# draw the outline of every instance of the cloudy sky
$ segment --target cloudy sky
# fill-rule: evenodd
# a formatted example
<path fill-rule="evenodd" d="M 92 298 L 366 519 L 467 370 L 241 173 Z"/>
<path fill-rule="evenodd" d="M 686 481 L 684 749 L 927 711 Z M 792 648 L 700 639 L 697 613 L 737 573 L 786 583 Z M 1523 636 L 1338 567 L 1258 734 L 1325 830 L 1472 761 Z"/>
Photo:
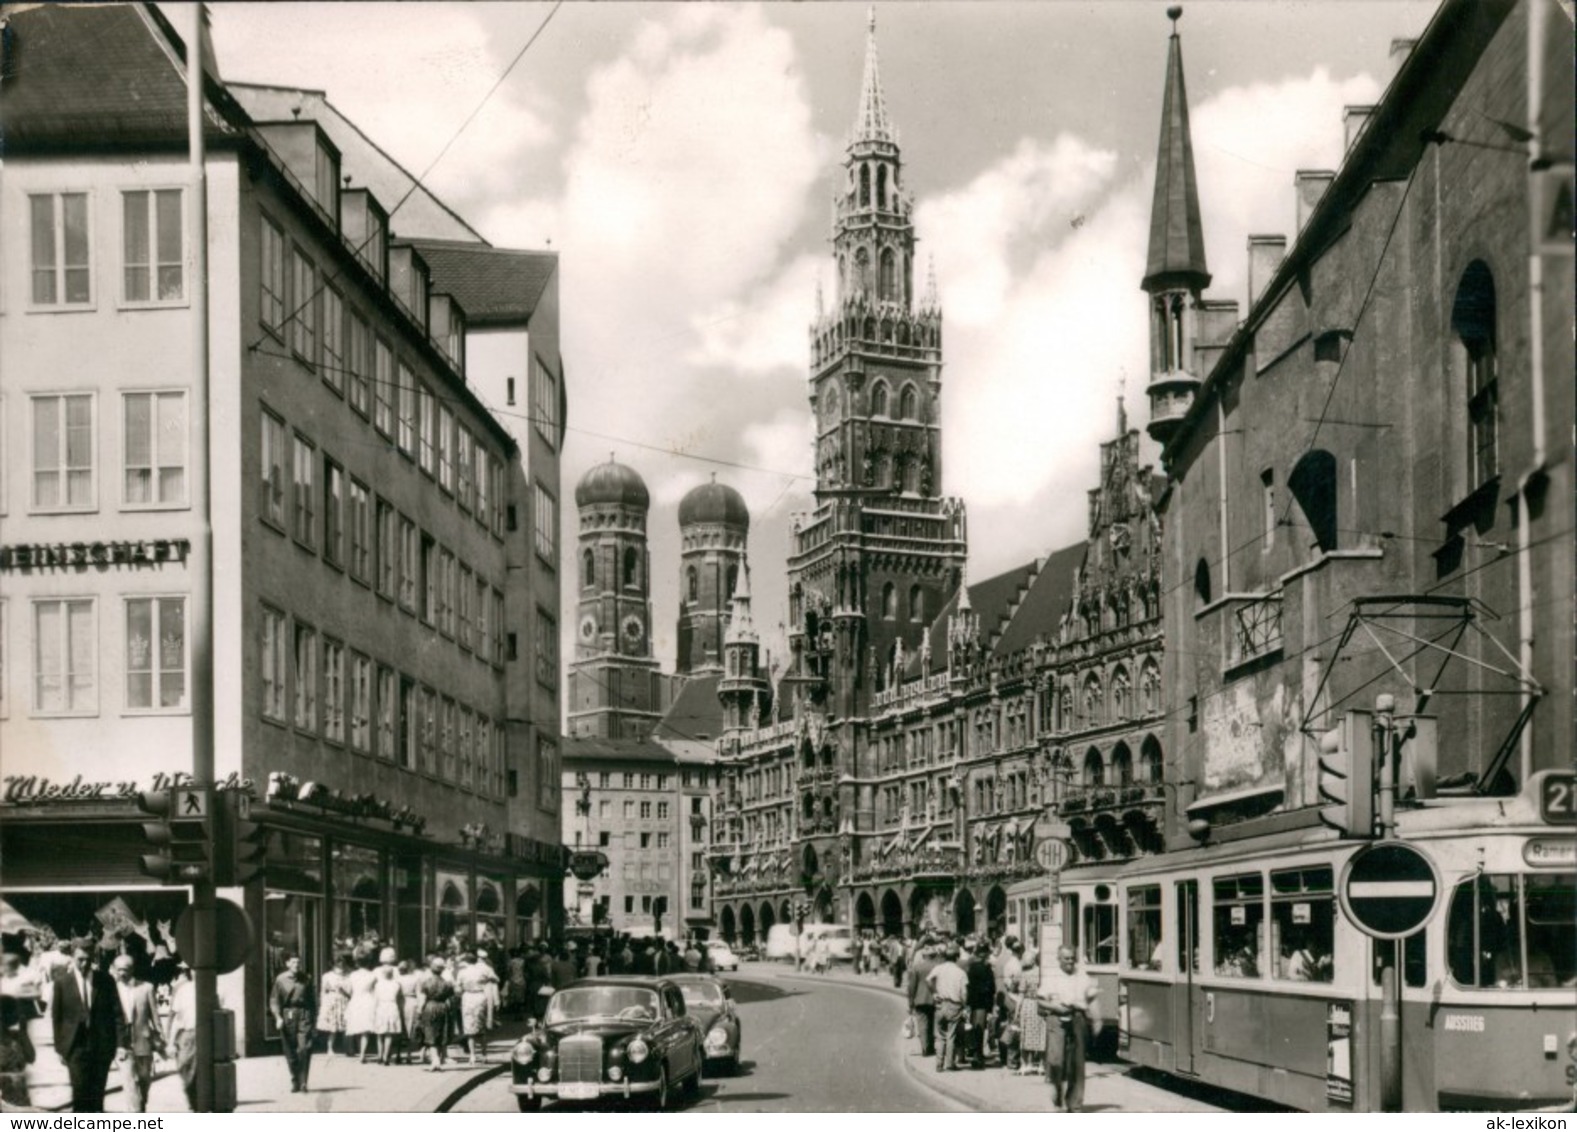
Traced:
<path fill-rule="evenodd" d="M 831 190 L 855 111 L 866 38 L 865 4 L 745 4 L 565 3 L 491 97 L 489 91 L 553 8 L 547 4 L 214 4 L 218 60 L 225 78 L 316 87 L 412 172 L 423 172 L 453 139 L 426 183 L 496 245 L 559 250 L 569 407 L 565 489 L 612 450 L 651 484 L 657 656 L 672 662 L 679 570 L 674 510 L 682 493 L 714 472 L 750 503 L 756 620 L 770 634 L 782 618 L 788 517 L 811 506 L 805 335 L 819 279 L 832 284 L 828 246 Z M 1163 0 L 931 3 L 876 4 L 883 87 L 900 138 L 922 255 L 934 258 L 946 323 L 943 489 L 969 505 L 972 579 L 982 578 L 1082 538 L 1098 443 L 1115 433 L 1115 400 L 1125 388 L 1132 423 L 1143 426 L 1147 354 L 1142 275 L 1169 26 Z M 1342 152 L 1341 108 L 1375 101 L 1390 75 L 1390 41 L 1419 34 L 1434 11 L 1433 0 L 1191 1 L 1180 24 L 1213 297 L 1243 298 L 1248 233 L 1291 233 L 1295 170 L 1336 167 Z"/>

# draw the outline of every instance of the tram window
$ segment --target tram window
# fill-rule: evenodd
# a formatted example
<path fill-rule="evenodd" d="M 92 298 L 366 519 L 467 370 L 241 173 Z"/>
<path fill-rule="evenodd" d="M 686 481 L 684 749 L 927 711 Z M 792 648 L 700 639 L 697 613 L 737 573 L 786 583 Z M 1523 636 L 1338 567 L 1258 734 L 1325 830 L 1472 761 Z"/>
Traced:
<path fill-rule="evenodd" d="M 1161 914 L 1161 890 L 1159 884 L 1129 888 L 1127 896 L 1127 968 L 1144 971 L 1159 971 L 1162 965 Z"/>
<path fill-rule="evenodd" d="M 1074 893 L 1061 896 L 1063 945 L 1075 950 L 1076 955 L 1080 953 L 1080 936 L 1079 931 L 1081 922 L 1079 914 L 1080 902 L 1078 894 Z M 1056 957 L 1042 957 L 1041 963 L 1045 964 Z"/>
<path fill-rule="evenodd" d="M 1452 979 L 1461 986 L 1493 988 L 1547 988 L 1577 985 L 1577 879 L 1570 874 L 1481 874 L 1459 884 L 1453 893 L 1447 916 L 1447 959 Z"/>
<path fill-rule="evenodd" d="M 1402 962 L 1403 977 L 1406 986 L 1417 988 L 1427 986 L 1427 929 L 1403 939 Z M 1380 985 L 1382 962 L 1390 941 L 1374 940 L 1371 952 L 1372 981 L 1375 986 Z"/>
<path fill-rule="evenodd" d="M 1085 963 L 1110 965 L 1117 963 L 1117 929 L 1116 906 L 1112 904 L 1090 904 L 1085 906 L 1082 937 L 1084 946 L 1083 957 Z"/>
<path fill-rule="evenodd" d="M 1527 927 L 1526 971 L 1530 988 L 1577 987 L 1577 875 L 1563 875 L 1529 875 L 1524 878 Z"/>
<path fill-rule="evenodd" d="M 1333 872 L 1329 866 L 1271 872 L 1271 952 L 1275 959 L 1275 977 L 1294 981 L 1330 983 L 1334 975 L 1334 919 Z"/>
<path fill-rule="evenodd" d="M 1214 881 L 1213 932 L 1215 975 L 1258 979 L 1263 969 L 1264 881 L 1260 873 L 1218 878 Z"/>

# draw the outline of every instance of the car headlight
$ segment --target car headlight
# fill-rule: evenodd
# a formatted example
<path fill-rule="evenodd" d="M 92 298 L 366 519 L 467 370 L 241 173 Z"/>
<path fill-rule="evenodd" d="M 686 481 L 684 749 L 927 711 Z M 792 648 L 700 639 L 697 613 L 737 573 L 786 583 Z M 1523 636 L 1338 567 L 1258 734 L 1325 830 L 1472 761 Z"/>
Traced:
<path fill-rule="evenodd" d="M 623 1071 L 621 1067 L 615 1065 L 608 1068 L 607 1074 L 610 1081 L 615 1082 L 619 1082 L 623 1077 Z"/>
<path fill-rule="evenodd" d="M 726 1030 L 721 1027 L 714 1027 L 708 1033 L 706 1039 L 707 1045 L 715 1047 L 728 1045 L 728 1036 Z"/>
<path fill-rule="evenodd" d="M 634 1064 L 638 1064 L 644 1061 L 648 1056 L 650 1051 L 648 1046 L 642 1039 L 636 1038 L 627 1045 L 626 1052 L 629 1061 Z"/>
<path fill-rule="evenodd" d="M 528 1040 L 523 1039 L 515 1045 L 512 1051 L 512 1057 L 514 1061 L 522 1063 L 529 1063 L 534 1060 L 538 1052 L 536 1046 Z"/>
<path fill-rule="evenodd" d="M 549 1082 L 552 1077 L 552 1071 L 551 1067 L 545 1065 L 538 1069 L 537 1076 L 539 1081 L 543 1083 Z"/>

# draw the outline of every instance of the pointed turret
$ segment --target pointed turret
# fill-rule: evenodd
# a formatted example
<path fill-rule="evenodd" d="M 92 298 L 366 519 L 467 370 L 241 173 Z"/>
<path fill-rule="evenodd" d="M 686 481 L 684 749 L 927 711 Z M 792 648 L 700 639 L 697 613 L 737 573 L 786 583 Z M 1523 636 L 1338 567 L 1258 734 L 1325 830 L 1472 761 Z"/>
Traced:
<path fill-rule="evenodd" d="M 928 255 L 927 264 L 927 276 L 925 290 L 922 297 L 921 310 L 928 313 L 940 311 L 940 304 L 934 255 Z"/>
<path fill-rule="evenodd" d="M 1206 263 L 1177 21 L 1183 9 L 1175 5 L 1166 12 L 1173 24 L 1169 45 L 1147 263 L 1141 286 L 1150 296 L 1151 378 L 1147 391 L 1150 403 L 1149 435 L 1164 445 L 1191 406 L 1199 384 L 1194 357 L 1202 292 L 1211 280 Z"/>
<path fill-rule="evenodd" d="M 874 6 L 868 10 L 868 34 L 860 100 L 851 135 L 851 144 L 873 141 L 897 144 L 897 136 L 889 121 L 880 79 L 877 43 L 875 34 L 876 20 Z"/>
<path fill-rule="evenodd" d="M 1180 41 L 1176 26 L 1183 9 L 1178 5 L 1167 10 L 1173 25 L 1169 46 L 1146 272 L 1142 287 L 1149 292 L 1180 282 L 1197 291 L 1209 285 L 1193 154 Z"/>
<path fill-rule="evenodd" d="M 724 729 L 729 734 L 760 726 L 764 711 L 769 710 L 771 691 L 760 664 L 759 635 L 752 621 L 748 561 L 742 558 L 737 582 L 732 597 L 731 613 L 723 648 L 724 672 L 718 687 L 718 696 L 724 707 Z"/>

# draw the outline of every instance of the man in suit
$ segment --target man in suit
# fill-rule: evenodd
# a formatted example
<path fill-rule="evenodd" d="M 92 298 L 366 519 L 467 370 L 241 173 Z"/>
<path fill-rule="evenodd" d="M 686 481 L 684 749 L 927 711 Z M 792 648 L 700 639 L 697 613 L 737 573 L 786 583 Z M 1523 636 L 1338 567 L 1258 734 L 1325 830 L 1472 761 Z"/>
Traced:
<path fill-rule="evenodd" d="M 126 1112 L 145 1113 L 155 1053 L 163 1053 L 164 1045 L 159 1026 L 152 986 L 135 978 L 135 961 L 128 955 L 119 955 L 111 965 L 122 1016 L 119 1037 L 119 1058 L 123 1086 L 127 1099 Z"/>
<path fill-rule="evenodd" d="M 55 977 L 50 1012 L 56 1053 L 66 1065 L 70 1079 L 73 1112 L 102 1112 L 109 1070 L 116 1057 L 122 1020 L 120 1000 L 114 982 L 93 964 L 92 944 L 86 940 L 73 944 L 71 965 L 60 970 Z"/>

